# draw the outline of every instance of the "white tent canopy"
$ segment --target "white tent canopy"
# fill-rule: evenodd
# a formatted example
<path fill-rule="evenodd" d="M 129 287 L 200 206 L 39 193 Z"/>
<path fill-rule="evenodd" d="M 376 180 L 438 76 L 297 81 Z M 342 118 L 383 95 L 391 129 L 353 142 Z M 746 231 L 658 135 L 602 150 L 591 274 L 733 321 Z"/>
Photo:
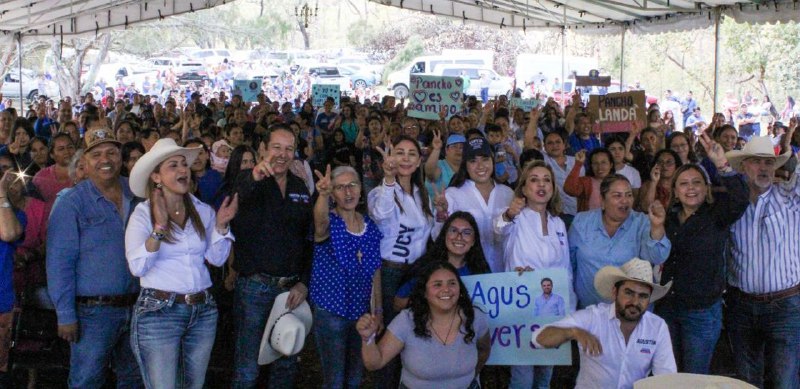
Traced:
<path fill-rule="evenodd" d="M 211 8 L 233 0 L 67 0 L 10 0 L 0 2 L 0 32 L 7 39 L 19 33 L 24 37 L 29 36 L 76 35 L 97 33 L 108 29 L 123 28 L 135 23 L 156 20 L 175 15 Z"/>
<path fill-rule="evenodd" d="M 757 0 L 746 2 L 734 0 L 566 0 L 559 1 L 544 0 L 370 0 L 376 3 L 460 19 L 466 23 L 474 22 L 512 28 L 561 28 L 574 29 L 581 32 L 610 34 L 617 33 L 623 28 L 636 33 L 652 33 L 710 27 L 715 23 L 713 13 L 716 9 L 723 15 L 732 18 L 738 22 L 765 23 L 800 21 L 800 3 L 796 0 Z"/>

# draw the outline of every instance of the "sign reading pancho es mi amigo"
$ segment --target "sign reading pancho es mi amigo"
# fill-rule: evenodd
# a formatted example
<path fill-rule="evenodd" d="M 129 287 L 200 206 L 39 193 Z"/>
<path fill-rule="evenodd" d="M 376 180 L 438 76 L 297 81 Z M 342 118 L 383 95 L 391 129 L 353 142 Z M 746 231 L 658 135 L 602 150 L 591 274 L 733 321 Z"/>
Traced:
<path fill-rule="evenodd" d="M 462 104 L 462 90 L 463 80 L 459 77 L 420 75 L 411 75 L 410 80 L 409 95 L 412 105 L 408 112 L 408 116 L 422 119 L 433 120 L 438 120 L 440 111 L 444 109 L 448 118 L 458 112 Z"/>
<path fill-rule="evenodd" d="M 594 132 L 629 132 L 633 123 L 642 128 L 646 125 L 646 97 L 644 91 L 631 91 L 633 92 L 611 93 L 604 95 L 591 95 L 589 99 L 588 109 L 593 121 Z"/>

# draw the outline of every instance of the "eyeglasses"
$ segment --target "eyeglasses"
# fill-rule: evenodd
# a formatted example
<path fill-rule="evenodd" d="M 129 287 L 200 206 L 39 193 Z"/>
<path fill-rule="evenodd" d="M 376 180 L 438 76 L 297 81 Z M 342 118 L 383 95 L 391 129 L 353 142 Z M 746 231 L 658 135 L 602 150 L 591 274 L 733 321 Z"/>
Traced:
<path fill-rule="evenodd" d="M 408 130 L 412 129 L 416 129 L 419 127 L 415 125 L 410 125 L 412 126 L 404 126 L 403 129 Z"/>
<path fill-rule="evenodd" d="M 452 227 L 449 227 L 447 231 L 448 235 L 454 236 L 461 235 L 462 238 L 472 238 L 474 235 L 474 230 L 468 228 L 466 229 L 461 230 L 455 227 L 451 226 Z"/>
<path fill-rule="evenodd" d="M 356 182 L 354 181 L 347 184 L 343 184 L 335 185 L 333 189 L 338 192 L 342 192 L 346 190 L 355 191 L 359 186 L 360 185 Z"/>
<path fill-rule="evenodd" d="M 671 166 L 675 165 L 675 161 L 669 160 L 663 160 L 661 161 L 657 161 L 657 164 L 661 166 Z"/>

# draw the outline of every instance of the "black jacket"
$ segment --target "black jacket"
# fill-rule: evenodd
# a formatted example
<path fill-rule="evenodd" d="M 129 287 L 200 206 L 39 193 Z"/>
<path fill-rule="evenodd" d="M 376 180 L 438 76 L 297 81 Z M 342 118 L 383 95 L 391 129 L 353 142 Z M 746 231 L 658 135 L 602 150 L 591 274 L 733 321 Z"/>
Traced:
<path fill-rule="evenodd" d="M 667 216 L 665 226 L 667 235 L 672 245 L 670 255 L 664 264 L 661 279 L 662 286 L 671 280 L 673 283 L 669 292 L 660 302 L 673 303 L 689 309 L 707 308 L 719 300 L 725 288 L 726 282 L 725 266 L 726 250 L 730 241 L 730 226 L 741 217 L 749 205 L 749 190 L 742 176 L 736 175 L 720 176 L 721 183 L 727 188 L 728 196 L 711 204 L 704 204 L 681 225 L 678 216 L 681 209 L 679 204 L 671 208 Z"/>

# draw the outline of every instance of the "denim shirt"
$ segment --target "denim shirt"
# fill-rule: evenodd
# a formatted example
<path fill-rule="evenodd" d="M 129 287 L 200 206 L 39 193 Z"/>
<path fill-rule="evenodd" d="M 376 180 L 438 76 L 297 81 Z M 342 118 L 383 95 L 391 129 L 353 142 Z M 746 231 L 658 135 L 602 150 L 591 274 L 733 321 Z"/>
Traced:
<path fill-rule="evenodd" d="M 136 199 L 130 190 L 127 177 L 119 177 L 123 190 L 123 209 L 124 219 L 117 211 L 116 206 L 102 195 L 91 180 L 85 180 L 77 185 L 71 190 L 58 197 L 50 215 L 47 242 L 47 274 L 49 294 L 56 308 L 59 325 L 71 324 L 77 322 L 75 300 L 76 296 L 96 296 L 119 295 L 139 292 L 139 281 L 129 272 L 125 255 L 125 226 L 131 209 L 135 207 Z"/>
<path fill-rule="evenodd" d="M 568 236 L 572 264 L 575 277 L 575 291 L 578 297 L 578 309 L 604 301 L 594 287 L 595 274 L 604 266 L 621 266 L 633 258 L 638 257 L 655 265 L 665 262 L 669 255 L 671 248 L 671 243 L 666 235 L 659 240 L 655 240 L 650 237 L 650 222 L 648 216 L 639 212 L 631 211 L 628 217 L 617 230 L 613 237 L 609 237 L 602 221 L 602 209 L 596 209 L 584 212 L 579 212 L 572 224 Z"/>

